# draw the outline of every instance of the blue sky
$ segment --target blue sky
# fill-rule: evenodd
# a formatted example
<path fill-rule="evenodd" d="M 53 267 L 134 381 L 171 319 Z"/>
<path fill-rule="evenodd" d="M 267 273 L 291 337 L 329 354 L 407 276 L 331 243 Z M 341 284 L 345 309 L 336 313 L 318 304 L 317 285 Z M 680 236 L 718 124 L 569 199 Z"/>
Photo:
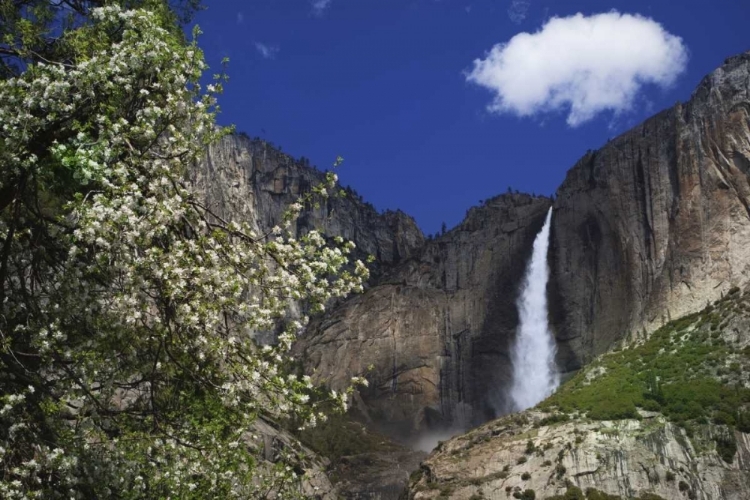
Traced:
<path fill-rule="evenodd" d="M 450 228 L 462 219 L 468 207 L 511 188 L 541 194 L 552 195 L 575 160 L 658 111 L 688 98 L 700 79 L 732 55 L 750 49 L 750 2 L 743 0 L 620 1 L 598 0 L 224 0 L 210 3 L 195 19 L 203 31 L 201 45 L 212 68 L 219 68 L 222 57 L 230 57 L 228 84 L 221 99 L 222 113 L 219 122 L 273 142 L 295 157 L 305 156 L 322 169 L 330 166 L 338 154 L 346 160 L 338 173 L 343 183 L 351 186 L 379 209 L 401 209 L 414 216 L 426 234 L 436 232 L 444 220 Z"/>

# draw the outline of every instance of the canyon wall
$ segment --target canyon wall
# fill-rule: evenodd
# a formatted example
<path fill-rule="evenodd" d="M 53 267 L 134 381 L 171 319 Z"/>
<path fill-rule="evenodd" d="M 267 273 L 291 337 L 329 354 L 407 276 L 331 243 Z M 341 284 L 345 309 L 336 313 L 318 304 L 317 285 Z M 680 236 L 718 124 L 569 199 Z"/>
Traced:
<path fill-rule="evenodd" d="M 687 103 L 673 106 L 606 144 L 600 150 L 587 153 L 570 171 L 558 191 L 554 207 L 551 259 L 553 274 L 551 293 L 551 316 L 559 341 L 561 365 L 572 370 L 633 332 L 649 332 L 668 320 L 700 309 L 734 286 L 745 285 L 750 277 L 750 52 L 731 58 L 703 80 Z"/>
<path fill-rule="evenodd" d="M 330 236 L 340 235 L 357 243 L 357 257 L 374 256 L 373 276 L 366 292 L 334 306 L 325 316 L 315 319 L 294 350 L 317 381 L 342 390 L 354 375 L 366 374 L 372 385 L 358 395 L 358 407 L 365 418 L 400 438 L 425 429 L 448 431 L 462 429 L 506 411 L 504 390 L 511 374 L 509 350 L 517 320 L 515 301 L 525 262 L 552 200 L 523 194 L 503 194 L 469 210 L 463 223 L 438 238 L 427 241 L 412 219 L 399 210 L 380 213 L 349 189 L 344 197 L 333 197 L 320 207 L 305 214 L 295 228 L 299 234 L 315 228 Z M 198 188 L 207 206 L 220 218 L 249 221 L 258 232 L 267 232 L 279 221 L 286 206 L 323 179 L 324 173 L 311 167 L 303 160 L 295 160 L 266 142 L 232 134 L 210 148 L 204 161 L 189 173 L 189 181 Z"/>
<path fill-rule="evenodd" d="M 664 111 L 586 155 L 569 172 L 554 200 L 519 194 L 502 195 L 469 210 L 466 219 L 453 230 L 427 241 L 411 218 L 401 212 L 380 213 L 349 189 L 345 197 L 334 198 L 301 218 L 296 228 L 300 233 L 314 228 L 355 241 L 359 256 L 374 255 L 373 276 L 366 292 L 336 305 L 323 317 L 315 319 L 293 351 L 317 380 L 339 390 L 348 385 L 349 377 L 365 374 L 372 383 L 357 396 L 357 407 L 364 418 L 401 437 L 425 429 L 450 431 L 487 420 L 507 410 L 504 393 L 510 376 L 509 349 L 517 327 L 516 295 L 536 232 L 541 228 L 546 210 L 553 204 L 552 235 L 549 255 L 552 274 L 549 288 L 550 318 L 558 343 L 558 362 L 563 372 L 572 371 L 631 336 L 649 332 L 666 321 L 701 308 L 750 277 L 750 59 L 750 53 L 735 56 L 701 82 L 689 101 Z M 268 231 L 280 218 L 285 207 L 325 175 L 264 142 L 234 134 L 210 149 L 204 162 L 189 175 L 209 206 L 220 216 L 250 220 L 259 231 Z"/>
<path fill-rule="evenodd" d="M 366 375 L 370 382 L 370 388 L 360 390 L 360 412 L 387 431 L 403 437 L 425 429 L 448 431 L 484 421 L 506 410 L 505 391 L 511 376 L 510 345 L 518 319 L 515 303 L 519 283 L 536 234 L 542 225 L 551 202 L 548 198 L 508 194 L 488 200 L 480 207 L 472 208 L 463 222 L 447 233 L 426 243 L 421 251 L 388 271 L 364 294 L 351 299 L 313 324 L 295 348 L 317 380 L 338 388 L 345 387 L 352 375 Z"/>

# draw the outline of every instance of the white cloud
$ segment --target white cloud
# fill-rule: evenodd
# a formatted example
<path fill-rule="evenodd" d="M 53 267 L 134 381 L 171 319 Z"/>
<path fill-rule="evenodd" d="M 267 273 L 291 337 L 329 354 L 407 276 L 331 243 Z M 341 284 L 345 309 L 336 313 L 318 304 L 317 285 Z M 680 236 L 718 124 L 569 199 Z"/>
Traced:
<path fill-rule="evenodd" d="M 310 0 L 310 4 L 311 4 L 313 9 L 313 13 L 318 16 L 321 16 L 326 9 L 330 7 L 332 0 Z"/>
<path fill-rule="evenodd" d="M 467 80 L 489 89 L 496 94 L 488 109 L 493 112 L 514 114 L 522 117 L 563 110 L 568 112 L 567 123 L 571 126 L 578 126 L 604 111 L 612 111 L 616 114 L 630 110 L 638 93 L 645 84 L 655 84 L 663 88 L 669 87 L 684 70 L 687 63 L 688 53 L 682 39 L 669 33 L 654 20 L 638 15 L 623 14 L 612 12 L 588 16 L 580 14 L 563 18 L 552 17 L 535 33 L 520 33 L 505 43 L 495 45 L 484 58 L 475 60 L 473 69 L 466 75 Z"/>
<path fill-rule="evenodd" d="M 256 49 L 260 53 L 263 58 L 268 59 L 274 59 L 280 50 L 279 46 L 269 45 L 259 42 L 254 43 Z"/>
<path fill-rule="evenodd" d="M 507 12 L 510 20 L 516 24 L 519 24 L 523 22 L 527 16 L 528 10 L 530 6 L 530 2 L 527 0 L 513 0 Z"/>
<path fill-rule="evenodd" d="M 238 12 L 236 17 L 237 21 L 237 24 L 242 24 L 244 21 L 244 15 L 242 12 Z"/>

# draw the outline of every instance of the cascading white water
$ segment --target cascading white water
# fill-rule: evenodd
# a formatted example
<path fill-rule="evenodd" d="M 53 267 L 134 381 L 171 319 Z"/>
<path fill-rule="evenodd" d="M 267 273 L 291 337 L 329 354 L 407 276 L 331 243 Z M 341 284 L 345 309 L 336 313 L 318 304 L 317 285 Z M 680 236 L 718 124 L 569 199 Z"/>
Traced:
<path fill-rule="evenodd" d="M 516 340 L 512 350 L 513 379 L 509 395 L 513 406 L 512 411 L 520 411 L 534 406 L 552 393 L 560 382 L 554 358 L 556 350 L 554 339 L 549 327 L 546 289 L 549 277 L 549 267 L 547 259 L 552 211 L 550 208 L 542 229 L 538 234 L 534 242 L 532 255 L 526 270 L 522 289 L 517 304 L 519 315 L 519 323 Z"/>

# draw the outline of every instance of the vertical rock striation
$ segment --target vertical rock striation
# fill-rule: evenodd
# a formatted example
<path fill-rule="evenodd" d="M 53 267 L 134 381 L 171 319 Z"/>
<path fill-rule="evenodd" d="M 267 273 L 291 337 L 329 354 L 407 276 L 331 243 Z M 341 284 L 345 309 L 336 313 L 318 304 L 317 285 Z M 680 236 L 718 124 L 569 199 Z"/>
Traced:
<path fill-rule="evenodd" d="M 605 352 L 628 333 L 650 331 L 670 318 L 699 310 L 733 286 L 743 286 L 750 278 L 750 71 L 750 52 L 728 59 L 725 64 L 704 79 L 686 104 L 678 104 L 614 139 L 599 150 L 587 153 L 570 171 L 557 193 L 552 233 L 552 319 L 557 333 L 561 362 L 572 370 L 599 353 Z"/>

